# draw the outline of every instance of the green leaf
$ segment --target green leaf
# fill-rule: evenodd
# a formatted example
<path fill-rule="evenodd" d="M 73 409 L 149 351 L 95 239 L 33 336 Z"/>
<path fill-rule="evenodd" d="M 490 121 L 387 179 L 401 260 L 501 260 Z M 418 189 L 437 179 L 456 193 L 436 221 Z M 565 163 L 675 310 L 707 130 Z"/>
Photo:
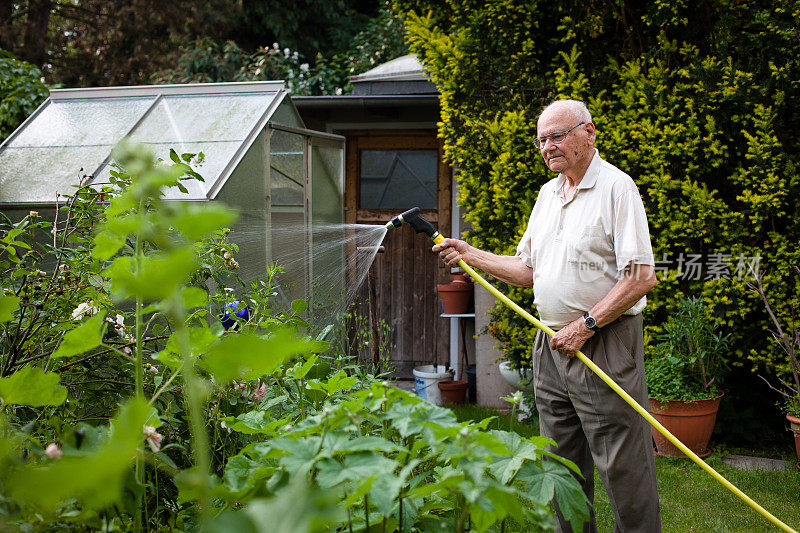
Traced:
<path fill-rule="evenodd" d="M 231 511 L 223 513 L 210 522 L 203 530 L 208 533 L 220 533 L 233 531 L 245 533 L 295 533 L 299 532 L 310 533 L 321 533 L 331 531 L 331 524 L 337 524 L 346 519 L 344 508 L 339 506 L 335 495 L 306 484 L 305 479 L 297 479 L 269 499 L 257 499 L 248 503 L 244 511 Z"/>
<path fill-rule="evenodd" d="M 378 436 L 362 436 L 354 438 L 351 433 L 329 433 L 326 438 L 326 446 L 333 454 L 340 454 L 362 452 L 366 451 L 391 453 L 400 450 L 400 447 L 389 440 Z"/>
<path fill-rule="evenodd" d="M 329 488 L 346 481 L 365 481 L 370 478 L 377 479 L 383 476 L 392 476 L 398 462 L 378 454 L 368 453 L 357 453 L 345 456 L 343 462 L 333 459 L 322 460 L 317 465 L 318 471 L 317 480 L 322 488 Z"/>
<path fill-rule="evenodd" d="M 252 380 L 271 373 L 281 364 L 296 355 L 310 353 L 318 346 L 317 342 L 298 338 L 289 330 L 281 330 L 270 337 L 264 338 L 251 335 L 239 334 L 229 334 L 223 337 L 221 341 L 210 348 L 207 354 L 201 359 L 201 365 L 213 375 L 219 382 L 227 382 L 233 379 Z"/>
<path fill-rule="evenodd" d="M 105 270 L 105 275 L 112 279 L 113 294 L 118 300 L 139 295 L 148 300 L 160 300 L 172 295 L 179 285 L 185 282 L 196 266 L 196 258 L 193 251 L 190 247 L 183 247 L 166 254 L 157 254 L 143 257 L 141 269 L 137 274 L 133 270 L 133 262 L 131 257 L 119 257 Z"/>
<path fill-rule="evenodd" d="M 65 401 L 67 394 L 67 389 L 60 384 L 60 376 L 55 373 L 49 373 L 35 367 L 24 367 L 10 376 L 0 379 L 0 396 L 5 404 L 25 405 L 35 407 L 39 407 L 47 405 L 60 405 Z"/>
<path fill-rule="evenodd" d="M 490 434 L 506 445 L 509 454 L 505 456 L 498 456 L 492 466 L 492 474 L 503 484 L 507 484 L 512 480 L 526 460 L 535 462 L 540 459 L 543 448 L 530 441 L 524 439 L 516 433 L 492 430 Z"/>
<path fill-rule="evenodd" d="M 105 320 L 105 312 L 100 312 L 90 318 L 82 325 L 66 333 L 59 348 L 53 353 L 52 357 L 57 358 L 68 357 L 80 354 L 95 348 L 100 345 L 107 326 Z"/>
<path fill-rule="evenodd" d="M 536 502 L 542 505 L 546 505 L 553 499 L 554 493 L 563 517 L 572 524 L 573 530 L 577 531 L 581 529 L 581 524 L 589 518 L 589 503 L 578 481 L 566 467 L 554 461 L 542 461 L 541 466 L 531 463 L 524 464 L 518 475 L 518 480 L 525 482 L 525 492 Z"/>
<path fill-rule="evenodd" d="M 275 467 L 254 460 L 247 457 L 242 454 L 239 454 L 229 459 L 225 467 L 223 479 L 225 484 L 230 491 L 242 493 L 248 489 L 252 489 L 257 481 L 269 478 L 275 472 Z"/>
<path fill-rule="evenodd" d="M 175 163 L 181 164 L 182 163 L 181 159 L 173 148 L 170 148 L 169 158 Z"/>
<path fill-rule="evenodd" d="M 333 394 L 340 391 L 349 389 L 355 385 L 357 381 L 356 376 L 348 376 L 344 370 L 340 370 L 329 379 L 327 383 L 323 382 L 322 383 L 329 395 Z"/>
<path fill-rule="evenodd" d="M 313 354 L 308 357 L 307 361 L 303 364 L 294 368 L 294 375 L 295 379 L 301 379 L 305 377 L 309 372 L 318 360 L 320 356 Z"/>
<path fill-rule="evenodd" d="M 94 248 L 92 249 L 91 256 L 102 261 L 107 260 L 114 256 L 125 243 L 125 238 L 119 235 L 106 231 L 102 231 L 95 236 L 94 241 Z"/>
<path fill-rule="evenodd" d="M 284 438 L 275 439 L 270 443 L 271 449 L 286 452 L 280 456 L 279 461 L 290 475 L 300 478 L 310 471 L 318 461 L 330 457 L 330 452 L 323 447 L 320 446 L 321 438 L 317 436 L 314 436 L 296 441 Z"/>
<path fill-rule="evenodd" d="M 291 302 L 291 307 L 293 311 L 297 314 L 303 313 L 308 307 L 306 300 L 300 299 L 296 299 Z"/>
<path fill-rule="evenodd" d="M 150 410 L 144 400 L 131 400 L 111 422 L 113 430 L 108 432 L 109 438 L 99 449 L 85 456 L 64 456 L 50 466 L 42 467 L 34 464 L 17 470 L 8 476 L 7 488 L 14 498 L 51 512 L 66 500 L 76 498 L 84 509 L 99 509 L 120 501 L 123 481 L 131 466 L 136 455 L 136 450 L 143 442 L 143 426 Z"/>
<path fill-rule="evenodd" d="M 200 288 L 196 287 L 184 287 L 181 291 L 181 298 L 182 304 L 185 309 L 190 309 L 198 307 L 204 307 L 208 301 L 208 296 L 207 292 Z"/>
<path fill-rule="evenodd" d="M 0 295 L 0 322 L 7 322 L 13 319 L 13 313 L 19 308 L 20 300 L 18 297 L 11 295 Z"/>
<path fill-rule="evenodd" d="M 245 434 L 260 434 L 273 435 L 278 427 L 285 425 L 288 421 L 285 419 L 273 420 L 268 413 L 263 410 L 254 410 L 242 414 L 236 417 L 225 417 L 220 419 L 225 422 L 228 429 Z M 277 400 L 284 400 L 287 396 L 280 396 Z"/>
<path fill-rule="evenodd" d="M 234 223 L 238 217 L 237 212 L 219 203 L 211 203 L 209 204 L 196 205 L 190 204 L 185 206 L 169 223 L 178 230 L 190 240 L 193 241 L 201 239 L 211 234 L 214 230 L 228 226 Z"/>

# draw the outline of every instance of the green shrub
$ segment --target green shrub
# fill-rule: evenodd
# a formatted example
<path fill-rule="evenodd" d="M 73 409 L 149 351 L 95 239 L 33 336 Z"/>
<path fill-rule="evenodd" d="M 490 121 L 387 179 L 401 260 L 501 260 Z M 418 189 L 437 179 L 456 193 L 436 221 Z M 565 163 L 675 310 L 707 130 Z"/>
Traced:
<path fill-rule="evenodd" d="M 648 216 L 660 283 L 649 295 L 645 315 L 647 348 L 683 294 L 702 294 L 719 323 L 731 330 L 731 365 L 746 370 L 790 371 L 766 333 L 767 318 L 754 295 L 747 290 L 748 263 L 759 265 L 769 294 L 800 309 L 800 284 L 790 270 L 800 257 L 800 249 L 793 244 L 800 232 L 800 177 L 796 169 L 800 155 L 800 131 L 793 119 L 800 111 L 800 69 L 799 8 L 791 4 L 769 5 L 753 1 L 713 3 L 702 17 L 686 3 L 648 3 L 618 11 L 606 6 L 493 0 L 479 5 L 462 0 L 443 5 L 423 0 L 397 0 L 396 8 L 407 16 L 410 47 L 421 58 L 441 94 L 441 134 L 447 159 L 458 168 L 459 200 L 472 227 L 466 237 L 472 244 L 499 253 L 513 253 L 541 185 L 551 179 L 531 141 L 540 109 L 555 98 L 572 97 L 586 100 L 598 127 L 597 147 L 604 158 L 631 175 L 640 189 Z M 524 321 L 499 305 L 489 329 L 503 344 L 507 357 L 517 365 L 528 366 L 533 335 Z M 524 304 L 533 301 L 530 289 L 511 289 L 511 296 Z M 695 280 L 689 256 L 705 266 Z M 786 325 L 791 319 L 785 311 L 779 318 Z"/>
<path fill-rule="evenodd" d="M 716 397 L 720 393 L 724 374 L 727 369 L 728 351 L 728 335 L 724 335 L 719 332 L 719 321 L 709 316 L 702 297 L 698 298 L 683 298 L 679 301 L 677 309 L 664 326 L 664 332 L 656 338 L 658 342 L 653 348 L 651 357 L 645 361 L 645 365 L 649 395 L 660 401 L 676 400 L 689 401 Z"/>
<path fill-rule="evenodd" d="M 15 59 L 10 53 L 0 50 L 0 142 L 10 135 L 47 97 L 49 93 L 48 89 L 41 81 L 42 75 L 39 69 L 29 63 Z"/>

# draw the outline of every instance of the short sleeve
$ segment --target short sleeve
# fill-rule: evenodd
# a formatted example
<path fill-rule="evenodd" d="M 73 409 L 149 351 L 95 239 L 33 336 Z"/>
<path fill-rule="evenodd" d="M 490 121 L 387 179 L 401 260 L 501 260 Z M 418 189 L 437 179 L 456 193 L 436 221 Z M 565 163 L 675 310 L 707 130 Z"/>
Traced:
<path fill-rule="evenodd" d="M 521 258 L 524 264 L 531 268 L 533 268 L 531 253 L 531 225 L 529 220 L 526 230 L 517 247 L 516 256 Z"/>
<path fill-rule="evenodd" d="M 642 264 L 654 266 L 654 259 L 645 209 L 640 195 L 632 181 L 629 186 L 614 199 L 614 249 L 617 265 L 617 269 L 620 273 L 632 264 Z"/>

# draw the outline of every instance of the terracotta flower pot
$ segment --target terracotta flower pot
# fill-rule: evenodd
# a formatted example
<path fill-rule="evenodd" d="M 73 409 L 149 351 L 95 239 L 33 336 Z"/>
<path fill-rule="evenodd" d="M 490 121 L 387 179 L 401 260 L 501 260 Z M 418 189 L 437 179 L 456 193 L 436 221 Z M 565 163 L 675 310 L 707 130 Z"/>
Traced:
<path fill-rule="evenodd" d="M 460 405 L 465 403 L 465 399 L 468 386 L 468 381 L 464 380 L 459 380 L 455 381 L 440 381 L 437 385 L 440 391 L 443 404 L 453 404 Z"/>
<path fill-rule="evenodd" d="M 715 398 L 703 399 L 690 402 L 672 401 L 663 402 L 650 398 L 649 402 L 651 415 L 693 452 L 701 457 L 705 457 L 712 453 L 708 449 L 708 443 L 712 434 L 720 402 L 724 394 L 721 394 Z M 656 454 L 660 456 L 679 457 L 686 456 L 655 428 L 651 428 L 652 434 L 656 444 Z"/>
<path fill-rule="evenodd" d="M 470 301 L 473 291 L 473 283 L 454 282 L 446 284 L 437 284 L 438 290 L 441 301 L 444 314 L 466 314 L 469 310 Z"/>
<path fill-rule="evenodd" d="M 795 417 L 791 415 L 785 415 L 790 424 L 790 430 L 793 432 L 796 452 L 799 463 L 800 461 L 800 418 Z M 797 467 L 800 468 L 800 462 Z"/>
<path fill-rule="evenodd" d="M 468 277 L 465 273 L 453 273 L 449 274 L 450 283 L 472 283 Z"/>

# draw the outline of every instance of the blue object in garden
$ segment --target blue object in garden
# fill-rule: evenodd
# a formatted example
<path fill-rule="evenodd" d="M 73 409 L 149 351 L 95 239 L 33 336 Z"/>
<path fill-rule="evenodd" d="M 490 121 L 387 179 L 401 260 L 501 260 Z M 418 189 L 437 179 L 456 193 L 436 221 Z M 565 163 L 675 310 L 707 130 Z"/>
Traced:
<path fill-rule="evenodd" d="M 232 328 L 236 323 L 236 321 L 231 314 L 243 320 L 248 320 L 249 316 L 249 310 L 242 301 L 236 301 L 228 304 L 225 307 L 225 313 L 220 321 L 226 330 Z"/>

